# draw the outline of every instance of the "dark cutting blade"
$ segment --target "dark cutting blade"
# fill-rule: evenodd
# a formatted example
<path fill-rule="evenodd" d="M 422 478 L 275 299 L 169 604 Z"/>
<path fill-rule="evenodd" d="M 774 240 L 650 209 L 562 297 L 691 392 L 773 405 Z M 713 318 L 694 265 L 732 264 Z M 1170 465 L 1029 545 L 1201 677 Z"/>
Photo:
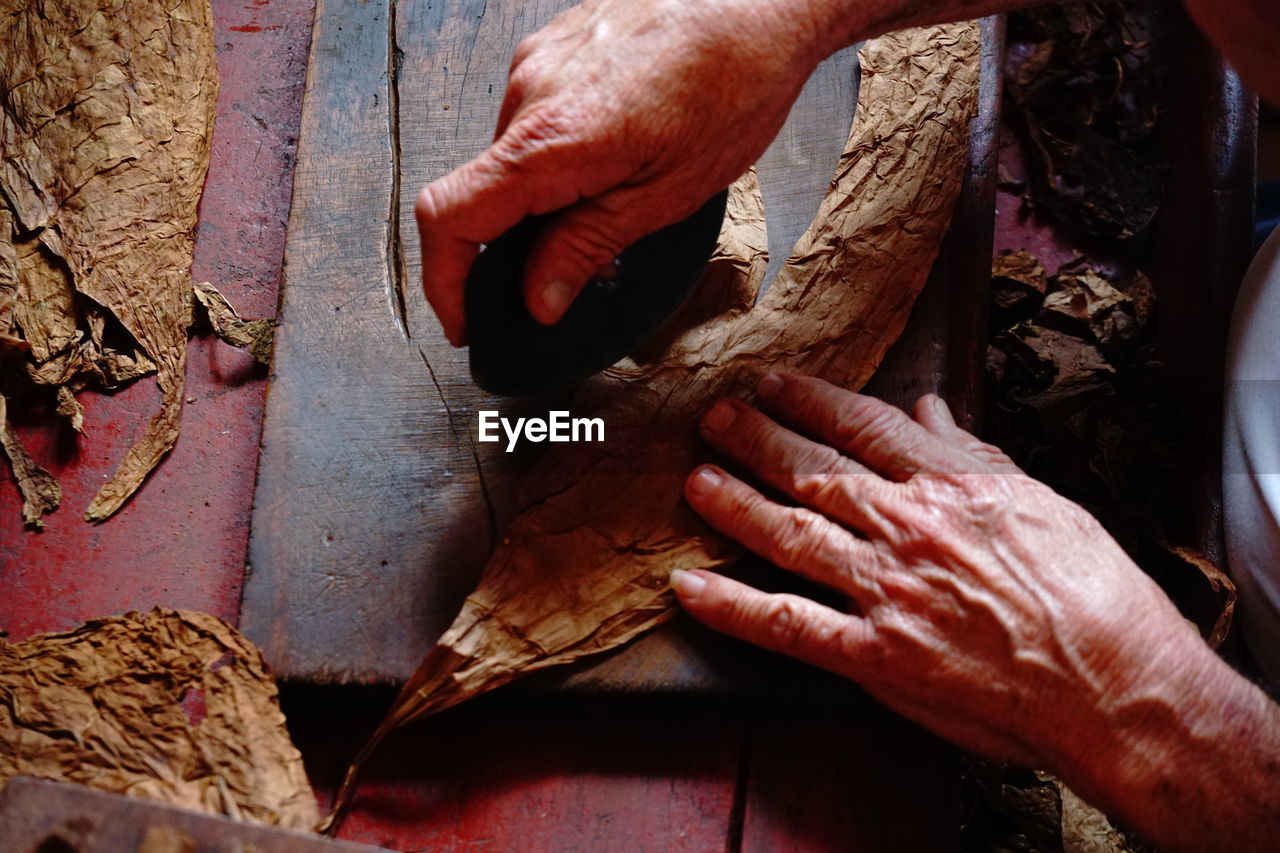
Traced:
<path fill-rule="evenodd" d="M 522 280 L 526 258 L 540 232 L 553 216 L 528 217 L 487 246 L 479 255 L 466 282 L 465 299 L 472 379 L 484 390 L 500 395 L 521 395 L 539 393 L 603 370 L 643 345 L 681 305 L 697 283 L 712 252 L 725 214 L 727 192 L 720 192 L 689 218 L 640 239 L 619 256 L 619 275 L 611 281 L 592 279 L 556 325 L 541 325 L 528 313 L 523 299 Z"/>

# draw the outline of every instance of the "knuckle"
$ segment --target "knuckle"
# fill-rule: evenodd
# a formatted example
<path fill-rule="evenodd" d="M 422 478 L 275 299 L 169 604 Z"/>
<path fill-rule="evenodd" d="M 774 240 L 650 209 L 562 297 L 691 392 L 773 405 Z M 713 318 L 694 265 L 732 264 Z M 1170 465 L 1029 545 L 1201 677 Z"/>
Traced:
<path fill-rule="evenodd" d="M 434 184 L 427 184 L 420 191 L 415 199 L 414 210 L 417 221 L 421 223 L 434 221 L 439 218 L 441 205 L 438 190 Z"/>
<path fill-rule="evenodd" d="M 740 533 L 760 526 L 760 499 L 756 497 L 743 497 L 732 493 L 729 497 L 730 504 L 727 509 L 727 519 L 730 529 Z"/>
<path fill-rule="evenodd" d="M 792 473 L 790 491 L 798 499 L 808 504 L 821 506 L 829 503 L 834 494 L 838 489 L 838 476 L 828 471 L 801 470 Z"/>
<path fill-rule="evenodd" d="M 527 94 L 545 94 L 551 83 L 546 72 L 546 63 L 543 55 L 531 50 L 526 55 L 515 57 L 508 73 L 507 89 L 503 97 L 518 97 L 522 100 Z"/>
<path fill-rule="evenodd" d="M 837 438 L 848 446 L 857 447 L 864 446 L 873 441 L 890 442 L 902 433 L 901 413 L 879 401 L 864 397 L 857 397 L 843 403 L 836 411 L 836 422 L 834 432 Z"/>
<path fill-rule="evenodd" d="M 909 505 L 896 521 L 901 539 L 899 546 L 903 551 L 912 552 L 917 548 L 929 552 L 938 548 L 939 544 L 954 540 L 955 526 L 948 517 L 955 496 L 938 495 L 927 483 L 916 488 Z"/>
<path fill-rule="evenodd" d="M 769 601 L 762 616 L 769 643 L 774 648 L 780 651 L 789 651 L 799 648 L 804 644 L 807 634 L 805 615 L 804 610 L 797 599 L 787 596 L 782 596 Z"/>
<path fill-rule="evenodd" d="M 836 506 L 844 502 L 848 487 L 848 473 L 842 470 L 844 466 L 844 458 L 831 447 L 821 446 L 808 452 L 802 456 L 790 474 L 790 490 L 794 497 L 807 504 L 821 508 Z"/>
<path fill-rule="evenodd" d="M 512 124 L 490 149 L 491 155 L 497 165 L 508 170 L 517 171 L 528 168 L 530 162 L 551 154 L 561 153 L 570 154 L 576 146 L 573 114 L 549 106 L 531 110 Z"/>
<path fill-rule="evenodd" d="M 788 511 L 786 524 L 776 533 L 770 555 L 772 562 L 787 567 L 807 565 L 814 561 L 824 534 L 825 519 L 818 514 L 803 508 Z"/>
<path fill-rule="evenodd" d="M 514 77 L 515 71 L 523 65 L 529 57 L 533 55 L 538 49 L 539 42 L 537 33 L 533 33 L 523 38 L 517 45 L 512 57 L 510 68 L 511 76 Z"/>
<path fill-rule="evenodd" d="M 973 442 L 968 451 L 989 464 L 1000 466 L 1012 466 L 1014 462 L 1001 449 L 993 445 L 973 438 Z"/>
<path fill-rule="evenodd" d="M 625 247 L 625 243 L 619 236 L 616 228 L 606 221 L 596 218 L 585 218 L 576 222 L 561 235 L 562 245 L 565 251 L 582 259 L 586 262 L 596 265 L 609 261 Z"/>
<path fill-rule="evenodd" d="M 971 504 L 982 506 L 1004 501 L 1007 497 L 1009 484 L 1005 476 L 995 476 L 981 472 L 971 475 L 952 476 L 938 479 L 951 494 L 959 493 Z"/>

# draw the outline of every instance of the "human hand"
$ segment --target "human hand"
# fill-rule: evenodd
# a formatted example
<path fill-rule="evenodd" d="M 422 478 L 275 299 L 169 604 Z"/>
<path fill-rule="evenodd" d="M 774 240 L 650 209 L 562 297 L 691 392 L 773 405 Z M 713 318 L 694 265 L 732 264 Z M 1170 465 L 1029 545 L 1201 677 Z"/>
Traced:
<path fill-rule="evenodd" d="M 927 396 L 916 405 L 914 420 L 892 406 L 806 377 L 765 377 L 758 389 L 762 407 L 787 427 L 737 400 L 721 400 L 702 420 L 702 434 L 714 448 L 802 506 L 784 506 L 716 466 L 701 467 L 686 481 L 687 500 L 711 525 L 776 564 L 849 595 L 852 613 L 846 614 L 798 596 L 767 594 L 707 571 L 681 572 L 672 579 L 681 602 L 692 615 L 712 628 L 848 676 L 889 706 L 966 748 L 1000 759 L 1054 770 L 1085 791 L 1096 790 L 1097 774 L 1135 765 L 1132 749 L 1154 728 L 1185 724 L 1186 698 L 1203 694 L 1194 682 L 1222 683 L 1228 672 L 1166 597 L 1087 512 L 1021 472 L 1004 454 L 957 427 L 943 401 Z"/>
<path fill-rule="evenodd" d="M 560 211 L 531 253 L 525 269 L 525 298 L 531 314 L 542 323 L 556 322 L 591 276 L 639 238 L 686 217 L 751 166 L 775 136 L 807 77 L 833 45 L 805 15 L 805 4 L 752 0 L 589 0 L 566 11 L 521 43 L 514 57 L 493 143 L 483 154 L 422 189 L 415 208 L 422 245 L 425 293 L 452 344 L 464 343 L 463 283 L 481 244 L 492 240 L 528 215 Z"/>

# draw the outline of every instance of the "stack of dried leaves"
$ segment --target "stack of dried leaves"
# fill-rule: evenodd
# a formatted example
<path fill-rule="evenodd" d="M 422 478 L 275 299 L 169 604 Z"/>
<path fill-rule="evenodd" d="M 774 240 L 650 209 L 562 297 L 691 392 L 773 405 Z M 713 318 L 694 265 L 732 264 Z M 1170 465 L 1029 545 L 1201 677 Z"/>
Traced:
<path fill-rule="evenodd" d="M 1067 232 L 1088 237 L 1127 238 L 1142 232 L 1154 217 L 1162 192 L 1163 174 L 1155 138 L 1165 66 L 1157 52 L 1163 44 L 1164 12 L 1160 3 L 1084 3 L 1046 6 L 1010 15 L 1011 67 L 1005 75 L 1007 113 L 1024 141 L 1033 207 Z"/>
<path fill-rule="evenodd" d="M 986 761 L 971 761 L 965 769 L 962 788 L 962 825 L 960 850 L 966 853 L 1150 853 L 1151 849 L 1142 841 L 1113 826 L 1105 815 L 1082 800 L 1059 780 L 1041 772 Z"/>
<path fill-rule="evenodd" d="M 209 0 L 187 0 L 158 4 L 143 0 L 0 0 L 0 164 L 0 394 L 12 402 L 34 395 L 49 396 L 74 429 L 83 430 L 83 410 L 74 395 L 87 386 L 110 390 L 154 372 L 162 394 L 161 409 L 86 510 L 85 519 L 100 522 L 118 509 L 176 442 L 182 398 L 187 331 L 200 304 L 220 336 L 266 360 L 270 330 L 267 322 L 243 323 L 209 284 L 193 290 L 190 272 L 196 213 L 207 168 L 218 84 Z M 61 501 L 56 481 L 26 454 L 5 417 L 0 417 L 0 438 L 22 493 L 24 519 L 33 526 Z"/>
<path fill-rule="evenodd" d="M 259 823 L 311 831 L 319 811 L 298 752 L 287 735 L 275 685 L 258 650 L 233 628 L 208 614 L 160 609 L 92 622 L 69 634 L 37 636 L 17 644 L 0 643 L 0 784 L 17 774 L 56 779 Z"/>
<path fill-rule="evenodd" d="M 724 230 L 697 302 L 642 361 L 624 362 L 582 389 L 571 407 L 576 412 L 593 409 L 611 426 L 606 445 L 555 445 L 522 482 L 522 507 L 459 615 L 409 682 L 357 765 L 389 730 L 535 671 L 614 648 L 670 619 L 677 607 L 667 582 L 673 568 L 717 567 L 738 558 L 738 550 L 706 527 L 682 500 L 682 482 L 705 453 L 694 425 L 699 414 L 718 395 L 748 396 L 760 374 L 781 370 L 815 374 L 854 390 L 864 384 L 904 326 L 913 301 L 927 277 L 951 217 L 967 163 L 969 123 L 976 109 L 979 72 L 979 26 L 965 23 L 893 33 L 868 43 L 860 53 L 862 79 L 853 130 L 818 215 L 761 301 L 754 303 L 767 262 L 765 215 L 755 175 L 750 173 L 732 187 Z M 354 767 L 336 805 L 340 811 L 351 795 Z"/>
<path fill-rule="evenodd" d="M 988 357 L 989 396 L 986 426 L 988 438 L 1006 450 L 1026 471 L 1090 510 L 1216 646 L 1224 639 L 1232 617 L 1236 592 L 1223 573 L 1189 548 L 1174 546 L 1167 527 L 1183 470 L 1189 400 L 1182 399 L 1156 355 L 1150 327 L 1155 295 L 1149 281 L 1139 274 L 1122 289 L 1097 271 L 1070 264 L 1051 277 L 1027 252 L 1005 252 L 997 259 L 993 271 L 992 310 L 993 328 Z"/>
<path fill-rule="evenodd" d="M 1215 565 L 1192 549 L 1171 545 L 1166 522 L 1181 471 L 1188 409 L 1155 353 L 1151 330 L 1155 294 L 1148 279 L 1138 274 L 1121 290 L 1110 278 L 1078 264 L 1068 265 L 1051 277 L 1029 252 L 1003 252 L 993 266 L 991 298 L 992 333 L 988 351 L 987 437 L 1006 451 L 1026 471 L 1090 510 L 1173 599 L 1213 647 L 1222 642 L 1230 626 L 1235 602 L 1235 587 Z M 1086 850 L 1125 852 L 1145 849 L 1140 840 L 1129 838 L 1052 776 L 975 759 L 967 771 L 965 782 L 964 850 L 1049 851 Z"/>

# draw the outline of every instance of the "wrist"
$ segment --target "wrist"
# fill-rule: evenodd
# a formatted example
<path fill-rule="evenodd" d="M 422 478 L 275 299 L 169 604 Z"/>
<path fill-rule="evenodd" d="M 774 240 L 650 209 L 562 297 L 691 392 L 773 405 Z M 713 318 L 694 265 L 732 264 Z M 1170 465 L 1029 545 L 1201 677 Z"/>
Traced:
<path fill-rule="evenodd" d="M 794 10 L 797 23 L 810 50 L 815 65 L 834 53 L 872 35 L 870 19 L 866 13 L 867 3 L 862 0 L 809 0 L 809 2 L 792 4 L 788 3 L 776 4 Z"/>
<path fill-rule="evenodd" d="M 758 34 L 768 34 L 767 42 L 776 55 L 787 55 L 792 59 L 795 70 L 806 78 L 824 59 L 850 42 L 842 40 L 839 31 L 851 31 L 847 17 L 840 14 L 838 7 L 854 5 L 846 0 L 807 0 L 803 2 L 777 2 L 773 0 L 729 0 L 715 12 L 720 20 L 733 19 L 748 21 L 747 29 Z"/>
<path fill-rule="evenodd" d="M 1235 672 L 1195 636 L 1151 653 L 1149 666 L 1094 713 L 1088 723 L 1076 730 L 1076 742 L 1059 745 L 1052 770 L 1081 796 L 1104 811 L 1141 830 L 1151 841 L 1177 848 L 1187 842 L 1160 835 L 1166 827 L 1186 826 L 1185 815 L 1200 812 L 1206 804 L 1230 798 L 1235 778 L 1228 770 L 1243 748 L 1256 746 L 1261 731 L 1275 726 L 1275 709 L 1263 693 Z"/>

